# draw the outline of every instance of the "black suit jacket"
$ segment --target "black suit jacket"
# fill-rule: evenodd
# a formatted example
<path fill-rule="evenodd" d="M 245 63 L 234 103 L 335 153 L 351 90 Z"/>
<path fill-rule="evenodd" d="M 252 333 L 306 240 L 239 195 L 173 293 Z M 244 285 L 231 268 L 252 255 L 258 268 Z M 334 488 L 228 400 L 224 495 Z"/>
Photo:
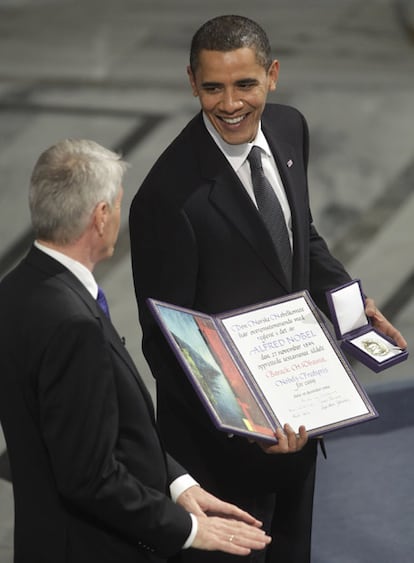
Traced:
<path fill-rule="evenodd" d="M 191 529 L 191 516 L 168 498 L 168 485 L 174 479 L 186 471 L 164 452 L 156 427 L 151 399 L 131 359 L 114 328 L 86 289 L 64 266 L 34 247 L 25 259 L 0 283 L 0 418 L 5 434 L 11 465 L 15 502 L 15 563 L 98 563 L 159 561 L 180 550 Z"/>
<path fill-rule="evenodd" d="M 131 252 L 135 287 L 143 333 L 143 351 L 158 382 L 158 416 L 162 431 L 171 452 L 209 488 L 219 483 L 225 488 L 274 488 L 281 479 L 302 479 L 301 471 L 309 464 L 299 461 L 308 457 L 314 459 L 315 449 L 311 446 L 301 453 L 288 456 L 267 456 L 242 438 L 229 439 L 213 428 L 154 323 L 145 302 L 146 298 L 151 297 L 208 313 L 216 313 L 276 298 L 287 293 L 276 253 L 256 208 L 236 175 L 206 129 L 200 113 L 188 124 L 157 161 L 135 196 L 130 214 Z M 293 273 L 293 291 L 308 289 L 319 307 L 326 312 L 325 290 L 350 280 L 341 264 L 333 257 L 312 223 L 309 201 L 307 177 L 308 149 L 308 130 L 303 116 L 296 109 L 280 105 L 268 105 L 262 117 L 262 128 L 277 163 L 291 208 L 294 252 Z"/>

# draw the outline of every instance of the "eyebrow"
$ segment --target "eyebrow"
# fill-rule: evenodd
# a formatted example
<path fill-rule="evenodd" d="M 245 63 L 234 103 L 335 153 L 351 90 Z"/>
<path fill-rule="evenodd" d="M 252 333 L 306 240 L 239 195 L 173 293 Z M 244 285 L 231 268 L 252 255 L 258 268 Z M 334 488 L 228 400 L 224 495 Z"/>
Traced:
<path fill-rule="evenodd" d="M 223 84 L 218 82 L 204 82 L 200 85 L 204 88 L 220 87 L 224 85 Z"/>
<path fill-rule="evenodd" d="M 258 82 L 258 80 L 254 78 L 246 78 L 238 80 L 234 84 L 236 85 L 247 85 L 251 84 L 251 85 L 259 83 Z M 222 87 L 224 83 L 216 82 L 204 82 L 200 85 L 204 88 L 213 88 Z"/>
<path fill-rule="evenodd" d="M 259 81 L 255 78 L 245 78 L 236 81 L 236 84 L 254 84 L 258 82 Z"/>

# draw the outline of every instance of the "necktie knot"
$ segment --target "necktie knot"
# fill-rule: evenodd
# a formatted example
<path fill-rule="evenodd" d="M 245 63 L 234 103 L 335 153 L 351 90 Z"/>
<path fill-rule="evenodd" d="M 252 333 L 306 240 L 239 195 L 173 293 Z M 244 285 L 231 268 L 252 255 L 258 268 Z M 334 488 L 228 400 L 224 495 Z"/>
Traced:
<path fill-rule="evenodd" d="M 102 289 L 103 288 L 98 287 L 98 289 L 97 302 L 107 317 L 110 318 L 109 309 L 108 303 L 105 295 Z"/>
<path fill-rule="evenodd" d="M 253 146 L 247 158 L 249 162 L 251 169 L 258 170 L 263 170 L 262 166 L 261 153 L 261 149 L 257 146 Z"/>

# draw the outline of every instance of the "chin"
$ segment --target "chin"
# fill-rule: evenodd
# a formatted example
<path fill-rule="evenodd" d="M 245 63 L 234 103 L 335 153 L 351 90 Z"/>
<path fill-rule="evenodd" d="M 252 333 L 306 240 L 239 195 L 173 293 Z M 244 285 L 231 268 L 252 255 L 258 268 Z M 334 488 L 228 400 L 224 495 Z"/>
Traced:
<path fill-rule="evenodd" d="M 101 260 L 103 261 L 108 259 L 112 257 L 114 253 L 115 250 L 114 247 L 110 249 L 108 249 L 105 251 L 106 252 L 102 254 L 102 256 Z"/>
<path fill-rule="evenodd" d="M 231 145 L 239 145 L 244 144 L 250 142 L 254 139 L 256 134 L 250 130 L 243 129 L 245 130 L 236 130 L 232 131 L 224 130 L 219 130 L 220 135 L 225 142 Z"/>
<path fill-rule="evenodd" d="M 224 141 L 230 145 L 238 145 L 245 144 L 251 141 L 251 136 L 247 136 L 245 135 L 241 136 L 237 135 L 232 135 L 230 136 L 224 136 L 222 137 Z"/>

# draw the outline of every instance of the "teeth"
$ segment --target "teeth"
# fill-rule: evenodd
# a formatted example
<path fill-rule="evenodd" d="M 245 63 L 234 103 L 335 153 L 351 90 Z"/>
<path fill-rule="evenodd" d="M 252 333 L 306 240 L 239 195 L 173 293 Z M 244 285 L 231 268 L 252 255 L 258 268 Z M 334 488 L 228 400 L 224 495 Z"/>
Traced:
<path fill-rule="evenodd" d="M 244 119 L 244 116 L 238 116 L 240 117 L 232 118 L 222 118 L 223 120 L 224 121 L 229 124 L 232 125 L 239 123 Z"/>

